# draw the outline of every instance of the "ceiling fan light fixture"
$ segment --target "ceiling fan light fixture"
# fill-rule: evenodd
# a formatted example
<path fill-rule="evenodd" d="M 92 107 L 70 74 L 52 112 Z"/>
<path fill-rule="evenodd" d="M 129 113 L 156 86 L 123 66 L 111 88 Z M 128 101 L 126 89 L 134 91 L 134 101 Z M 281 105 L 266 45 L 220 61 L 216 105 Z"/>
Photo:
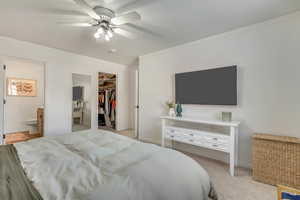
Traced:
<path fill-rule="evenodd" d="M 112 10 L 108 8 L 101 6 L 99 6 L 93 7 L 86 2 L 88 0 L 73 0 L 77 5 L 81 7 L 82 11 L 89 15 L 91 19 L 89 22 L 85 23 L 76 23 L 76 26 L 84 27 L 87 26 L 92 27 L 90 26 L 97 28 L 97 30 L 95 30 L 94 37 L 97 39 L 102 39 L 108 41 L 115 35 L 113 34 L 121 35 L 128 38 L 132 38 L 132 34 L 126 30 L 122 30 L 119 26 L 141 20 L 141 16 L 135 11 L 123 13 L 116 13 Z M 109 0 L 107 1 L 111 1 L 113 0 Z M 106 1 L 108 0 L 103 0 Z"/>
<path fill-rule="evenodd" d="M 111 38 L 113 37 L 113 33 L 112 30 L 108 30 L 106 34 Z"/>
<path fill-rule="evenodd" d="M 95 38 L 98 39 L 100 38 L 100 35 L 97 31 L 94 35 Z"/>
<path fill-rule="evenodd" d="M 99 35 L 104 33 L 103 27 L 100 27 L 97 31 L 97 32 Z"/>
<path fill-rule="evenodd" d="M 110 38 L 108 34 L 107 34 L 104 36 L 106 41 L 110 41 Z"/>

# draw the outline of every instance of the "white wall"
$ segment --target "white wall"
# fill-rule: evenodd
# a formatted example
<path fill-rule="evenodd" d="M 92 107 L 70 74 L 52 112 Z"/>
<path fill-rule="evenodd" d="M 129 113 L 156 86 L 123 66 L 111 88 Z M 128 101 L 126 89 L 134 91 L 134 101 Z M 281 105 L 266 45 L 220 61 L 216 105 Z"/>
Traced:
<path fill-rule="evenodd" d="M 25 131 L 37 131 L 32 128 L 26 124 L 26 121 L 38 118 L 37 117 L 37 108 L 44 106 L 44 66 L 42 63 L 32 62 L 26 60 L 11 58 L 7 58 L 3 57 L 2 60 L 7 68 L 5 74 L 6 78 L 16 78 L 29 79 L 36 80 L 37 86 L 37 95 L 34 97 L 7 96 L 6 95 L 5 114 L 4 129 L 4 133 L 9 133 Z"/>
<path fill-rule="evenodd" d="M 97 129 L 97 83 L 98 72 L 116 73 L 118 76 L 118 114 L 117 112 L 118 126 L 118 130 L 127 129 L 129 124 L 128 119 L 129 101 L 128 92 L 129 88 L 127 67 L 122 65 L 71 53 L 30 43 L 4 37 L 0 37 L 0 55 L 7 56 L 11 56 L 21 58 L 28 59 L 45 63 L 46 68 L 45 87 L 45 135 L 53 135 L 62 134 L 67 132 L 71 132 L 72 106 L 72 73 L 76 73 L 90 75 L 92 76 L 92 103 L 92 129 Z"/>
<path fill-rule="evenodd" d="M 160 115 L 166 114 L 164 102 L 173 98 L 174 94 L 173 81 L 174 73 L 192 71 L 234 65 L 238 65 L 239 102 L 237 107 L 191 105 L 183 107 L 185 115 L 215 117 L 220 111 L 232 111 L 234 120 L 242 120 L 240 131 L 239 165 L 249 167 L 251 163 L 251 137 L 253 133 L 269 133 L 299 137 L 300 129 L 299 123 L 300 115 L 300 94 L 299 90 L 300 80 L 299 54 L 300 50 L 300 11 L 293 14 L 243 28 L 158 52 L 140 57 L 140 135 L 142 139 L 158 141 L 160 137 Z M 199 153 L 199 149 L 193 149 Z"/>

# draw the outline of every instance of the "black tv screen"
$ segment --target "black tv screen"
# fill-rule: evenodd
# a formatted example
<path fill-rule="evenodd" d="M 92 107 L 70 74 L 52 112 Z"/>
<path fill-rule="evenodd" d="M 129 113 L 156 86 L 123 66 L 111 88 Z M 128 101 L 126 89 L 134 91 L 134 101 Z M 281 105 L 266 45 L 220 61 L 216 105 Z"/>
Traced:
<path fill-rule="evenodd" d="M 187 104 L 217 105 L 237 105 L 237 66 L 229 66 L 231 67 L 226 67 L 193 72 L 179 73 L 175 74 L 175 85 L 176 99 L 176 103 Z"/>

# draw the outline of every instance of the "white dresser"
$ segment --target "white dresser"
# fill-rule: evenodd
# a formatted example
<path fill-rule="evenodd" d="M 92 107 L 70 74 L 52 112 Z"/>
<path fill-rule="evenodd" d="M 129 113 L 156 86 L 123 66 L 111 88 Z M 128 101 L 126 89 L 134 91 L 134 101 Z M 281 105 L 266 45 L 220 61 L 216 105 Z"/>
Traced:
<path fill-rule="evenodd" d="M 240 122 L 234 121 L 230 122 L 226 122 L 217 120 L 208 120 L 192 118 L 180 117 L 174 117 L 164 116 L 161 117 L 162 123 L 162 140 L 161 145 L 165 147 L 165 139 L 176 141 L 193 145 L 219 151 L 225 152 L 230 154 L 230 174 L 234 177 L 234 169 L 238 158 L 237 154 L 238 150 L 238 129 Z M 231 128 L 228 135 L 221 133 L 211 132 L 198 130 L 194 129 L 178 127 L 175 125 L 168 125 L 167 121 L 177 121 L 193 123 L 210 125 L 217 126 L 223 126 Z"/>

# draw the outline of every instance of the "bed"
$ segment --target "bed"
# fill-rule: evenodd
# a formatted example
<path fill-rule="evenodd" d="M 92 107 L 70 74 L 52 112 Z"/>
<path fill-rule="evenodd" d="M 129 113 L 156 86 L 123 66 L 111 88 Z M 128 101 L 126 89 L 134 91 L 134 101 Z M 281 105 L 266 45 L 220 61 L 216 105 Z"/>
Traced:
<path fill-rule="evenodd" d="M 147 144 L 122 136 L 106 131 L 101 131 L 95 132 L 89 131 L 87 132 L 68 134 L 52 137 L 46 137 L 16 144 L 13 146 L 7 146 L 8 151 L 5 155 L 12 155 L 6 159 L 11 159 L 16 158 L 16 164 L 12 164 L 4 170 L 4 163 L 13 163 L 10 161 L 4 161 L 0 159 L 0 182 L 6 181 L 6 187 L 0 186 L 0 195 L 10 200 L 16 200 L 21 193 L 15 187 L 9 188 L 9 183 L 14 183 L 20 186 L 19 190 L 25 191 L 27 188 L 31 197 L 25 198 L 25 193 L 22 197 L 22 200 L 28 199 L 61 200 L 200 200 L 217 199 L 208 175 L 204 169 L 196 162 L 183 154 L 173 150 L 164 148 L 151 144 Z M 25 176 L 24 180 L 19 180 L 22 174 L 17 176 L 18 172 L 7 172 L 13 168 L 15 170 L 22 168 Z M 0 150 L 3 153 L 5 145 Z M 3 155 L 1 159 L 5 159 Z"/>

